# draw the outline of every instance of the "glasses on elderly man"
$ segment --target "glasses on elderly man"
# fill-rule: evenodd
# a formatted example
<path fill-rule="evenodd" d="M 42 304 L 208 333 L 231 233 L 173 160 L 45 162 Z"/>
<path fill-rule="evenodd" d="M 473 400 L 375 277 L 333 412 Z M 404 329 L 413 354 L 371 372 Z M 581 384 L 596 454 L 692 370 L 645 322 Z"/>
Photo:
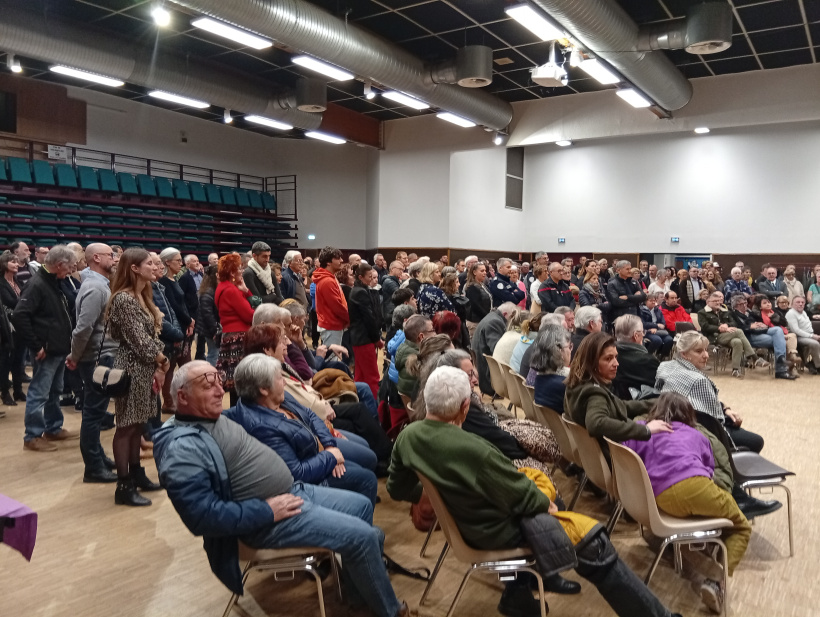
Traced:
<path fill-rule="evenodd" d="M 221 385 L 226 375 L 224 371 L 210 371 L 185 381 L 182 386 L 188 385 L 203 379 L 209 388 L 218 384 Z"/>

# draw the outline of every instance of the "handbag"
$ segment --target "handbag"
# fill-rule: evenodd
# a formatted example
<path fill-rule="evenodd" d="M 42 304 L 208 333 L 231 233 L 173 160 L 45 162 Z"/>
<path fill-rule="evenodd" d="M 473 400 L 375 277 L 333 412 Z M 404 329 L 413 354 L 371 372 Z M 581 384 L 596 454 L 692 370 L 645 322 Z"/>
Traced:
<path fill-rule="evenodd" d="M 128 394 L 131 383 L 131 379 L 126 369 L 111 368 L 100 364 L 101 355 L 108 327 L 108 323 L 106 322 L 102 339 L 101 340 L 95 367 L 92 377 L 92 386 L 95 391 L 105 396 L 112 398 L 121 398 Z"/>

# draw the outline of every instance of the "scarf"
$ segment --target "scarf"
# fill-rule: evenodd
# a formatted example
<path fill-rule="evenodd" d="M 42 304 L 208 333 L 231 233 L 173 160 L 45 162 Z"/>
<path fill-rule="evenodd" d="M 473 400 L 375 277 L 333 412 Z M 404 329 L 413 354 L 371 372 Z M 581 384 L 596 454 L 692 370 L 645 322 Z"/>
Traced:
<path fill-rule="evenodd" d="M 248 267 L 253 271 L 264 286 L 268 294 L 274 293 L 275 289 L 272 279 L 272 271 L 269 264 L 263 269 L 259 263 L 253 258 L 248 261 Z"/>
<path fill-rule="evenodd" d="M 590 283 L 586 283 L 583 287 L 584 290 L 589 292 L 597 302 L 601 299 L 600 284 L 599 282 L 599 289 L 597 290 L 592 287 Z"/>

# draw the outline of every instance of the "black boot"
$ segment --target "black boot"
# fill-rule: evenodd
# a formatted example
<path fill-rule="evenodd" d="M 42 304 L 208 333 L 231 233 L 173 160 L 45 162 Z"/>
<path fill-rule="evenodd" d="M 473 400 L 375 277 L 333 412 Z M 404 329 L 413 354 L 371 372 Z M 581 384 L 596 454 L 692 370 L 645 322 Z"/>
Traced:
<path fill-rule="evenodd" d="M 153 505 L 151 501 L 139 494 L 131 478 L 118 480 L 115 492 L 115 504 L 119 505 L 138 506 L 148 506 Z"/>
<path fill-rule="evenodd" d="M 112 471 L 116 469 L 116 465 L 114 461 L 103 453 L 102 457 L 102 461 L 105 468 Z"/>
<path fill-rule="evenodd" d="M 130 470 L 130 476 L 135 486 L 144 491 L 155 491 L 162 490 L 161 485 L 152 482 L 147 476 L 143 467 L 138 464 L 132 464 L 129 466 Z"/>
<path fill-rule="evenodd" d="M 13 392 L 13 397 L 15 401 L 24 402 L 26 401 L 26 394 L 21 390 L 17 390 Z"/>
<path fill-rule="evenodd" d="M 780 379 L 794 380 L 797 378 L 789 372 L 789 368 L 785 356 L 779 356 L 775 362 L 775 378 Z"/>
<path fill-rule="evenodd" d="M 14 399 L 7 390 L 0 393 L 0 400 L 2 403 L 2 405 L 9 406 L 16 406 L 16 403 Z"/>

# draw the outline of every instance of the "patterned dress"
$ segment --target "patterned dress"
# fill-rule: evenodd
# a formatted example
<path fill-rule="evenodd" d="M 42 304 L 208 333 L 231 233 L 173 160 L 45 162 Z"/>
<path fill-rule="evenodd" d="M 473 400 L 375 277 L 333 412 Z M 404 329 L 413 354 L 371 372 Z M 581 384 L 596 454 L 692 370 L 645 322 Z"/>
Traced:
<path fill-rule="evenodd" d="M 421 285 L 417 297 L 418 310 L 419 314 L 432 318 L 438 311 L 448 311 L 455 312 L 453 305 L 443 290 L 431 284 L 426 283 Z"/>
<path fill-rule="evenodd" d="M 159 340 L 153 317 L 144 311 L 136 298 L 125 292 L 119 292 L 112 298 L 109 313 L 109 321 L 112 337 L 120 343 L 113 367 L 127 370 L 132 381 L 127 396 L 115 400 L 116 421 L 118 426 L 126 426 L 145 423 L 157 414 L 157 394 L 152 391 L 153 376 L 156 369 L 155 358 L 163 349 L 163 343 Z"/>

